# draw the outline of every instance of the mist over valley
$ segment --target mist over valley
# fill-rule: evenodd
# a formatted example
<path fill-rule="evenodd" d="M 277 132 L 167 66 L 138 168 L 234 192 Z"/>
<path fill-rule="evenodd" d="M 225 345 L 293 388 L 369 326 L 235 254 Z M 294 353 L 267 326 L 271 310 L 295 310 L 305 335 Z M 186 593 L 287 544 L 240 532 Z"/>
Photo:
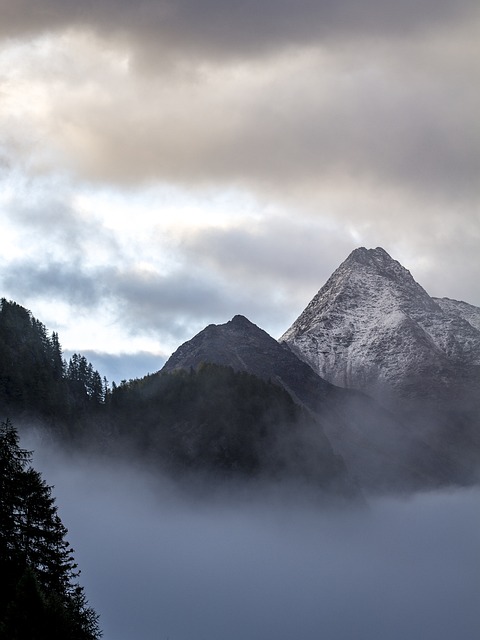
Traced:
<path fill-rule="evenodd" d="M 157 639 L 184 640 L 216 638 L 234 640 L 275 638 L 281 640 L 299 637 L 305 640 L 382 637 L 391 640 L 452 640 L 472 640 L 480 630 L 478 603 L 480 496 L 478 488 L 433 491 L 402 497 L 369 498 L 367 506 L 324 508 L 300 502 L 293 496 L 274 499 L 268 490 L 239 488 L 221 496 L 213 488 L 200 499 L 181 491 L 167 479 L 146 473 L 138 467 L 80 456 L 68 457 L 31 437 L 27 445 L 36 447 L 35 462 L 55 489 L 55 494 L 82 572 L 81 578 L 91 603 L 100 614 L 105 640 Z"/>

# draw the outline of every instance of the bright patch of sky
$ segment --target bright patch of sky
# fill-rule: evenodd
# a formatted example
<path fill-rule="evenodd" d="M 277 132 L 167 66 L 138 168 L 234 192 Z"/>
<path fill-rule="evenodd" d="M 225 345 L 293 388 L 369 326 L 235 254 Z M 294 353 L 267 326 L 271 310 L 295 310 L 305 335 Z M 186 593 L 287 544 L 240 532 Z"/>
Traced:
<path fill-rule="evenodd" d="M 61 344 L 66 351 L 81 353 L 90 350 L 106 353 L 119 353 L 132 354 L 142 351 L 147 351 L 164 355 L 160 349 L 158 340 L 148 334 L 134 335 L 127 333 L 122 325 L 122 318 L 118 311 L 105 305 L 93 317 L 90 309 L 86 308 L 82 311 L 77 308 L 73 314 L 70 305 L 55 301 L 53 304 L 39 297 L 35 302 L 35 313 L 48 327 L 56 329 L 61 337 Z"/>
<path fill-rule="evenodd" d="M 166 185 L 149 187 L 134 191 L 120 191 L 111 189 L 85 190 L 75 196 L 74 204 L 78 210 L 99 219 L 104 227 L 119 233 L 151 235 L 151 231 L 171 231 L 210 227 L 223 227 L 234 226 L 241 222 L 260 219 L 262 215 L 261 207 L 252 197 L 239 191 L 227 190 L 221 192 L 196 189 L 189 191 Z"/>

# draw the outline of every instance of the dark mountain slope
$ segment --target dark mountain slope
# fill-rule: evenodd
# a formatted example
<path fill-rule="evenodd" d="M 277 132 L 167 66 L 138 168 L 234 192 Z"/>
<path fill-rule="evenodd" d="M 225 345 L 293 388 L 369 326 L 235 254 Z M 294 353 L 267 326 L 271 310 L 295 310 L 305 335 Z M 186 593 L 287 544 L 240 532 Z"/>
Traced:
<path fill-rule="evenodd" d="M 162 372 L 194 369 L 206 362 L 230 366 L 239 371 L 245 371 L 283 386 L 295 400 L 314 414 L 319 422 L 318 430 L 322 438 L 326 436 L 337 454 L 341 455 L 353 477 L 365 488 L 380 490 L 404 489 L 450 482 L 456 473 L 448 458 L 440 457 L 424 442 L 411 433 L 408 424 L 403 423 L 362 393 L 339 388 L 327 382 L 317 375 L 309 365 L 302 361 L 285 345 L 280 344 L 265 332 L 242 316 L 235 316 L 231 321 L 221 325 L 211 325 L 180 347 L 165 364 Z"/>
<path fill-rule="evenodd" d="M 333 386 L 318 376 L 309 365 L 303 362 L 286 346 L 282 346 L 264 331 L 244 317 L 237 315 L 230 321 L 222 325 L 210 325 L 190 340 L 180 346 L 167 361 L 162 370 L 164 372 L 170 372 L 181 369 L 195 368 L 202 363 L 206 362 L 229 366 L 238 371 L 245 371 L 265 380 L 270 380 L 279 384 L 289 391 L 294 398 L 308 406 L 313 395 L 320 401 L 331 393 Z"/>
<path fill-rule="evenodd" d="M 202 363 L 195 369 L 180 369 L 173 372 L 156 374 L 123 385 L 114 390 L 109 401 L 109 418 L 116 438 L 132 455 L 135 451 L 143 459 L 177 477 L 199 472 L 210 478 L 225 480 L 262 480 L 300 483 L 312 489 L 344 496 L 353 496 L 358 492 L 349 481 L 343 460 L 335 455 L 312 416 L 293 401 L 288 393 L 280 387 L 245 372 L 236 372 L 230 367 Z"/>

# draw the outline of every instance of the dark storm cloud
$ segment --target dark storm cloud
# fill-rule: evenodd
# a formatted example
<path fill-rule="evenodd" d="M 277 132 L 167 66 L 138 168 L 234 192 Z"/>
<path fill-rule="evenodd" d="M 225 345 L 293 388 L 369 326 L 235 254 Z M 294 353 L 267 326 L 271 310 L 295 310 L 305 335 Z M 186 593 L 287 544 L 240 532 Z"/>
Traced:
<path fill-rule="evenodd" d="M 406 499 L 373 500 L 365 512 L 327 512 L 287 502 L 273 505 L 258 492 L 254 495 L 196 502 L 180 496 L 171 485 L 154 480 L 121 465 L 110 468 L 92 461 L 68 460 L 34 442 L 21 443 L 36 450 L 34 461 L 49 484 L 54 484 L 60 515 L 69 529 L 68 538 L 75 548 L 87 596 L 100 615 L 106 640 L 152 640 L 156 638 L 176 640 L 253 640 L 301 638 L 305 640 L 387 638 L 391 640 L 471 640 L 480 634 L 478 605 L 480 560 L 478 554 L 479 498 L 478 489 L 424 494 Z"/>
<path fill-rule="evenodd" d="M 141 0 L 133 4 L 127 0 L 101 0 L 97 2 L 65 0 L 20 0 L 13 2 L 2 0 L 0 6 L 2 15 L 1 30 L 4 36 L 20 36 L 37 32 L 77 27 L 97 30 L 104 36 L 123 37 L 141 49 L 166 50 L 199 55 L 249 55 L 299 44 L 309 44 L 323 38 L 330 39 L 343 35 L 380 33 L 384 36 L 399 35 L 428 28 L 433 24 L 458 19 L 477 7 L 473 0 L 463 0 L 453 3 L 446 0 L 365 0 L 361 1 L 301 0 L 226 2 L 219 0 L 179 0 L 169 2 L 160 0 Z"/>

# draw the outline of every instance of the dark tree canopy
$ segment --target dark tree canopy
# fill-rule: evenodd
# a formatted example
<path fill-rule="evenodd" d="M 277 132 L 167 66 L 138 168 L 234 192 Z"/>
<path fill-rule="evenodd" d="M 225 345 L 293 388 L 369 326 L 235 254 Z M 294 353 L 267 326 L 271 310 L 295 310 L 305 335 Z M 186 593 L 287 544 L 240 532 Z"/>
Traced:
<path fill-rule="evenodd" d="M 300 478 L 323 488 L 340 481 L 344 470 L 342 461 L 334 455 L 328 442 L 322 437 L 316 422 L 309 414 L 296 404 L 283 388 L 244 372 L 236 372 L 232 368 L 204 362 L 196 369 L 149 375 L 141 379 L 123 383 L 113 389 L 108 398 L 107 415 L 116 434 L 116 440 L 130 443 L 128 449 L 131 455 L 135 450 L 145 460 L 149 459 L 174 473 L 199 470 L 223 477 L 237 477 Z"/>
<path fill-rule="evenodd" d="M 103 403 L 107 392 L 107 384 L 84 356 L 74 353 L 68 364 L 64 359 L 58 335 L 55 331 L 50 336 L 42 323 L 33 317 L 29 311 L 14 302 L 1 299 L 0 304 L 0 408 L 6 408 L 9 414 L 26 412 L 35 414 L 47 419 L 64 420 Z"/>
<path fill-rule="evenodd" d="M 31 453 L 21 448 L 17 432 L 12 423 L 8 420 L 0 424 L 0 573 L 2 577 L 0 585 L 0 640 L 94 640 L 101 637 L 97 615 L 88 605 L 82 588 L 77 580 L 79 574 L 72 550 L 66 538 L 67 531 L 58 514 L 51 488 L 31 466 Z"/>

